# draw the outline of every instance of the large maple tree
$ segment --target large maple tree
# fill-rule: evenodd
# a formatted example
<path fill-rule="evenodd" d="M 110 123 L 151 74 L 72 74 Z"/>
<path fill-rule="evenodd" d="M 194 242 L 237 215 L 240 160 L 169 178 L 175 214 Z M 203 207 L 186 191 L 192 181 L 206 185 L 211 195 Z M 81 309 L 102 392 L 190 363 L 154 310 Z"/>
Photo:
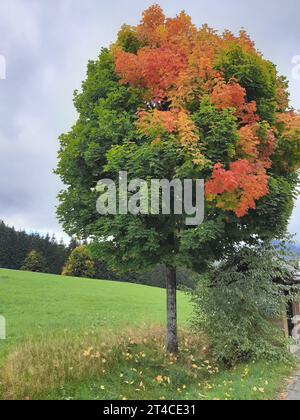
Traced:
<path fill-rule="evenodd" d="M 166 266 L 168 322 L 167 350 L 174 353 L 178 351 L 176 311 L 176 266 L 185 266 L 199 272 L 215 259 L 220 258 L 237 243 L 278 238 L 285 232 L 292 211 L 298 180 L 297 172 L 300 166 L 300 115 L 289 107 L 288 88 L 286 80 L 278 74 L 276 67 L 258 51 L 248 35 L 242 30 L 237 36 L 226 30 L 222 35 L 205 25 L 198 29 L 184 12 L 173 18 L 166 18 L 160 7 L 156 5 L 146 10 L 139 25 L 135 27 L 124 25 L 119 32 L 117 41 L 108 49 L 103 50 L 98 60 L 89 64 L 87 78 L 80 93 L 75 92 L 75 105 L 80 117 L 70 132 L 61 136 L 61 147 L 57 172 L 67 187 L 60 195 L 59 217 L 68 233 L 83 238 L 93 238 L 92 252 L 116 269 L 136 270 L 160 263 Z M 205 196 L 205 221 L 201 226 L 189 227 L 184 224 L 185 215 L 120 215 L 99 218 L 95 208 L 96 195 L 93 189 L 99 180 L 107 177 L 117 180 L 119 172 L 125 169 L 131 178 L 151 179 L 200 178 L 206 179 Z"/>

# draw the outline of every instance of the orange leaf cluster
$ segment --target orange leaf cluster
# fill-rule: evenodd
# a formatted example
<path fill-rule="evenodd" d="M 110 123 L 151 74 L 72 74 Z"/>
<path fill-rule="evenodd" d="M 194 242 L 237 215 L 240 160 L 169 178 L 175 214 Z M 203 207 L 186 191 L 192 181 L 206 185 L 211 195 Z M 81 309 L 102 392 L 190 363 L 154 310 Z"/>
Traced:
<path fill-rule="evenodd" d="M 170 111 L 162 111 L 155 109 L 149 112 L 143 111 L 138 113 L 139 118 L 137 124 L 137 126 L 142 134 L 152 137 L 154 136 L 159 137 L 165 132 L 170 133 L 177 133 L 179 138 L 180 144 L 184 147 L 189 147 L 199 142 L 199 135 L 197 132 L 197 128 L 191 119 L 189 114 L 183 110 L 173 109 Z"/>
<path fill-rule="evenodd" d="M 240 128 L 238 134 L 239 138 L 238 142 L 238 146 L 240 147 L 242 154 L 252 158 L 258 158 L 258 150 L 257 148 L 260 143 L 260 140 L 256 132 L 257 127 L 255 126 L 257 125 L 247 125 Z"/>
<path fill-rule="evenodd" d="M 121 79 L 121 83 L 128 84 L 146 90 L 145 94 L 147 100 L 151 99 L 155 102 L 168 99 L 173 106 L 179 107 L 183 106 L 186 99 L 192 94 L 198 94 L 210 93 L 216 82 L 221 76 L 213 67 L 215 56 L 227 47 L 229 42 L 237 42 L 243 48 L 249 51 L 251 42 L 245 33 L 241 32 L 238 38 L 228 32 L 222 36 L 205 25 L 199 30 L 191 23 L 191 18 L 183 12 L 173 19 L 167 19 L 159 6 L 152 6 L 143 13 L 143 18 L 139 26 L 134 30 L 134 34 L 143 46 L 136 54 L 126 52 L 119 48 L 114 51 L 117 73 Z M 201 92 L 194 92 L 199 90 L 199 84 Z"/>
<path fill-rule="evenodd" d="M 258 163 L 251 163 L 245 159 L 231 163 L 228 171 L 220 164 L 216 164 L 214 168 L 212 178 L 206 184 L 206 197 L 211 201 L 216 200 L 218 207 L 227 210 L 233 210 L 238 218 L 246 215 L 250 209 L 255 209 L 256 205 L 255 200 L 258 200 L 268 194 L 268 177 L 265 168 Z"/>
<path fill-rule="evenodd" d="M 277 121 L 279 124 L 283 126 L 283 134 L 288 136 L 297 133 L 300 135 L 300 114 L 294 111 L 289 111 L 291 112 L 283 113 L 278 113 L 277 116 Z"/>
<path fill-rule="evenodd" d="M 153 5 L 143 12 L 142 22 L 137 28 L 137 34 L 140 40 L 141 40 L 145 43 L 152 45 L 150 46 L 155 46 L 161 38 L 160 29 L 163 28 L 165 21 L 165 16 L 161 8 L 157 5 Z"/>
<path fill-rule="evenodd" d="M 271 164 L 270 158 L 273 153 L 276 140 L 273 128 L 269 128 L 264 136 L 260 135 L 259 131 L 261 127 L 257 124 L 249 124 L 242 127 L 238 130 L 238 151 L 240 156 L 249 160 L 258 160 L 262 163 L 265 168 L 269 168 Z"/>
<path fill-rule="evenodd" d="M 191 119 L 188 113 L 181 111 L 178 115 L 178 126 L 179 138 L 182 146 L 187 147 L 188 147 L 199 142 L 199 134 L 197 134 L 197 130 L 195 125 Z"/>
<path fill-rule="evenodd" d="M 264 165 L 265 168 L 271 168 L 272 164 L 271 160 L 270 158 L 274 151 L 276 142 L 276 138 L 273 129 L 269 129 L 267 134 L 266 143 L 263 145 L 264 147 L 261 152 L 261 156 L 260 157 L 261 161 Z M 259 145 L 262 146 L 262 145 L 263 144 Z"/>
<path fill-rule="evenodd" d="M 177 113 L 173 111 L 165 111 L 165 112 L 155 109 L 150 112 L 142 111 L 138 113 L 139 118 L 137 123 L 137 127 L 138 127 L 141 133 L 147 136 L 150 136 L 156 133 L 158 137 L 164 132 L 172 133 L 176 131 L 178 127 L 177 121 L 178 119 Z"/>
<path fill-rule="evenodd" d="M 184 57 L 170 50 L 163 48 L 152 49 L 148 47 L 140 49 L 137 55 L 119 51 L 117 54 L 115 63 L 116 67 L 116 72 L 121 76 L 121 82 L 126 83 L 138 88 L 147 89 L 147 99 L 157 103 L 166 99 L 168 90 L 173 86 L 174 82 L 181 72 L 186 66 L 186 61 Z"/>
<path fill-rule="evenodd" d="M 219 80 L 212 92 L 211 97 L 212 102 L 216 107 L 217 109 L 234 108 L 236 111 L 236 116 L 241 120 L 242 124 L 248 124 L 256 122 L 260 119 L 256 114 L 257 109 L 255 102 L 246 103 L 246 90 L 239 85 L 236 81 L 232 80 L 228 83 L 223 80 Z"/>

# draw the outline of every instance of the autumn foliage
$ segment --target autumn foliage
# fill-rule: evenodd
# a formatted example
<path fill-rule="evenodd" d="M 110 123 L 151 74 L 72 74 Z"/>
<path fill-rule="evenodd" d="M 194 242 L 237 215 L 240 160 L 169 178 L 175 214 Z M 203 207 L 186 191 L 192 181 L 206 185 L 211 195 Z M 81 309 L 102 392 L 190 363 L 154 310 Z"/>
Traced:
<path fill-rule="evenodd" d="M 263 166 L 256 162 L 251 163 L 249 160 L 239 160 L 230 164 L 228 170 L 224 169 L 221 164 L 215 164 L 213 172 L 212 179 L 206 183 L 206 192 L 208 200 L 216 198 L 217 203 L 217 207 L 227 210 L 235 211 L 237 216 L 241 217 L 245 215 L 249 209 L 255 209 L 255 200 L 258 200 L 263 197 L 268 193 L 268 177 Z"/>
<path fill-rule="evenodd" d="M 246 102 L 246 90 L 243 88 L 236 82 L 232 80 L 227 83 L 226 84 L 224 80 L 220 80 L 216 85 L 213 90 L 211 94 L 211 100 L 213 104 L 217 109 L 232 108 L 235 110 L 235 115 L 240 121 L 242 125 L 250 124 L 259 121 L 259 116 L 255 113 L 257 112 L 256 103 L 253 101 L 249 103 Z"/>
<path fill-rule="evenodd" d="M 141 134 L 151 139 L 154 145 L 163 140 L 164 135 L 172 135 L 175 141 L 192 156 L 193 163 L 206 173 L 210 170 L 211 178 L 206 181 L 206 194 L 209 203 L 227 211 L 233 211 L 239 219 L 248 214 L 250 209 L 255 209 L 257 201 L 267 195 L 269 190 L 269 173 L 273 168 L 273 157 L 278 170 L 295 171 L 299 168 L 300 158 L 299 146 L 300 116 L 295 112 L 288 109 L 288 94 L 285 80 L 277 75 L 275 67 L 262 56 L 246 33 L 242 30 L 237 37 L 228 31 L 220 34 L 206 26 L 198 29 L 193 24 L 190 17 L 183 12 L 174 18 L 166 18 L 160 7 L 155 5 L 144 12 L 141 23 L 136 27 L 123 26 L 117 42 L 112 48 L 116 72 L 122 84 L 130 86 L 138 91 L 143 99 L 145 106 L 137 114 L 137 127 Z M 219 115 L 225 110 L 229 110 L 233 115 L 237 140 L 230 149 L 230 154 L 220 156 L 217 160 L 208 154 L 204 146 L 206 130 L 213 132 L 214 127 L 203 127 L 201 121 L 195 122 L 198 107 L 206 99 Z M 244 68 L 249 69 L 248 79 L 252 76 L 258 80 L 249 82 L 243 73 Z M 288 157 L 291 150 L 298 154 L 296 159 Z M 227 139 L 224 130 L 224 144 Z"/>

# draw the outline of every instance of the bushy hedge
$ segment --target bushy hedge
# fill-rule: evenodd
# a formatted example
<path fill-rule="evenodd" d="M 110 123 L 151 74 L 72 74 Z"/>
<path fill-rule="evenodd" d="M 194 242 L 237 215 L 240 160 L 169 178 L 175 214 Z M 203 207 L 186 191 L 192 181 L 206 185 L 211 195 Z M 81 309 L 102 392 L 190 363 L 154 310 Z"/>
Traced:
<path fill-rule="evenodd" d="M 231 255 L 201 278 L 193 298 L 195 309 L 195 314 L 193 320 L 193 327 L 207 336 L 214 356 L 219 362 L 229 365 L 255 359 L 280 359 L 288 357 L 287 342 L 282 330 L 276 326 L 275 319 L 283 319 L 287 311 L 287 304 L 296 297 L 297 291 L 292 283 L 293 269 L 290 262 L 286 262 L 283 252 L 271 246 L 259 245 L 255 247 L 238 249 L 236 255 Z"/>

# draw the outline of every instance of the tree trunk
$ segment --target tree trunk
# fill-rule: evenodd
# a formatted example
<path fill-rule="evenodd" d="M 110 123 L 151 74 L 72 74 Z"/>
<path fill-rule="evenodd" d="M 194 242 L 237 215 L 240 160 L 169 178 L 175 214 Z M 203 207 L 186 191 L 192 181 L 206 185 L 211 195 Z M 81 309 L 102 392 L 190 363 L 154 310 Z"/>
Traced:
<path fill-rule="evenodd" d="M 178 345 L 177 324 L 177 290 L 176 267 L 166 267 L 167 275 L 166 273 L 167 286 L 166 284 L 167 294 L 167 352 L 174 354 L 177 354 L 179 349 Z"/>

